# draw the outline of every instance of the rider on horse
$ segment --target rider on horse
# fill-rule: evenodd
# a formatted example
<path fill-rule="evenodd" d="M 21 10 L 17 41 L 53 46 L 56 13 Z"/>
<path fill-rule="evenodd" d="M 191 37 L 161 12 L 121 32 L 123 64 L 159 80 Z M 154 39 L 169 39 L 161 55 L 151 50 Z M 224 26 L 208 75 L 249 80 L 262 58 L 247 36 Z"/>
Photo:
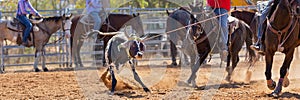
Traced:
<path fill-rule="evenodd" d="M 27 39 L 29 35 L 32 28 L 32 25 L 30 21 L 26 16 L 28 14 L 32 14 L 39 17 L 42 17 L 32 6 L 30 2 L 30 0 L 19 0 L 18 3 L 17 15 L 16 18 L 24 25 L 25 25 L 26 28 L 25 29 L 23 32 L 23 34 L 22 45 L 27 46 L 25 45 L 29 45 Z M 31 11 L 26 11 L 29 9 Z"/>
<path fill-rule="evenodd" d="M 259 51 L 260 54 L 264 54 L 264 50 L 263 50 L 264 48 L 262 44 L 262 36 L 264 32 L 262 31 L 265 31 L 261 28 L 263 28 L 263 24 L 264 22 L 270 14 L 272 8 L 274 9 L 276 9 L 272 7 L 276 7 L 278 5 L 279 1 L 280 0 L 269 0 L 268 3 L 268 4 L 265 8 L 265 10 L 264 8 L 260 17 L 259 16 L 258 31 L 257 35 L 258 39 L 257 42 L 252 46 L 251 46 L 254 50 Z M 296 0 L 296 2 L 300 3 L 300 0 Z"/>
<path fill-rule="evenodd" d="M 228 48 L 227 44 L 228 40 L 228 24 L 227 26 L 228 20 L 227 21 L 228 17 L 228 14 L 227 14 L 230 9 L 230 2 L 231 4 L 230 0 L 207 0 L 208 6 L 209 6 L 214 9 L 214 11 L 217 16 L 220 15 L 222 16 L 218 17 L 221 27 L 222 28 L 220 36 L 221 38 L 222 44 L 220 48 L 221 48 L 222 52 L 221 56 L 222 60 L 222 61 L 226 61 L 226 60 L 228 53 Z M 222 15 L 223 14 L 225 15 Z"/>
<path fill-rule="evenodd" d="M 94 27 L 91 32 L 99 32 L 100 29 L 102 24 L 101 21 L 101 15 L 100 17 L 99 13 L 102 13 L 104 9 L 103 8 L 101 1 L 102 0 L 86 0 L 86 8 L 87 14 L 93 18 L 94 22 Z"/>

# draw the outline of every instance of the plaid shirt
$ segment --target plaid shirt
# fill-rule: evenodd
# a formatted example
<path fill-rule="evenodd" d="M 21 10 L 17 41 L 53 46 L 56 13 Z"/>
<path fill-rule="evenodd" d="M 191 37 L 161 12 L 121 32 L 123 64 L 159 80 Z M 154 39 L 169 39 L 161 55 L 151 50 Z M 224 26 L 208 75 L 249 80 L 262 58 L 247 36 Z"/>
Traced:
<path fill-rule="evenodd" d="M 32 6 L 29 0 L 19 0 L 18 3 L 17 15 L 22 15 L 31 14 L 38 15 L 38 13 Z"/>

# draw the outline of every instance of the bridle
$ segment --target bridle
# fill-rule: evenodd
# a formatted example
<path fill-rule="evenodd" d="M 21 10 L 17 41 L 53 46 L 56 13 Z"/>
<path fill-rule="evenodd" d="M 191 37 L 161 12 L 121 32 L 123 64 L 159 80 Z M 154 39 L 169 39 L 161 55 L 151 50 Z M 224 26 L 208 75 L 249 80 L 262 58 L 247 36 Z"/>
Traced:
<path fill-rule="evenodd" d="M 280 44 L 278 46 L 278 50 L 282 52 L 284 48 L 282 46 L 290 36 L 297 25 L 294 24 L 297 24 L 298 20 L 299 20 L 298 17 L 294 17 L 296 16 L 296 11 L 292 8 L 296 8 L 296 6 L 292 6 L 292 3 L 296 0 L 293 0 L 289 2 L 289 6 L 288 4 L 287 7 L 289 15 L 288 13 L 288 15 L 290 18 L 290 20 L 288 24 L 282 29 L 277 29 L 272 26 L 271 21 L 272 23 L 275 19 L 274 18 L 275 14 L 274 12 L 270 19 L 268 17 L 267 20 L 267 29 L 271 30 L 270 31 L 278 36 L 278 40 Z M 283 39 L 282 38 L 283 35 L 285 34 L 288 33 Z M 274 11 L 275 13 L 278 9 L 282 9 L 283 8 L 278 8 Z M 282 2 L 288 2 L 287 0 L 283 1 L 279 1 Z M 280 7 L 280 4 L 278 4 L 277 7 Z M 282 48 L 283 48 L 283 49 L 279 49 Z"/>
<path fill-rule="evenodd" d="M 63 36 L 65 36 L 65 34 L 68 30 L 70 34 L 71 27 L 71 23 L 72 23 L 70 19 L 68 19 L 64 16 L 63 20 L 62 21 L 62 26 Z M 67 24 L 65 23 L 69 23 L 67 25 L 69 26 L 64 26 Z"/>

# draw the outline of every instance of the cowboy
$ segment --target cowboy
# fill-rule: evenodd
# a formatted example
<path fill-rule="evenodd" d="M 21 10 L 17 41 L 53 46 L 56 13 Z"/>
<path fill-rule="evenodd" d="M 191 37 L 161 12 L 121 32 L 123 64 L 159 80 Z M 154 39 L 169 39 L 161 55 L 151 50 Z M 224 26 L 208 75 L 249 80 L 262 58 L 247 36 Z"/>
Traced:
<path fill-rule="evenodd" d="M 101 13 L 101 10 L 104 10 L 102 5 L 101 0 L 86 0 L 86 8 L 87 14 L 91 16 L 93 18 L 94 22 L 94 26 L 92 30 L 92 32 L 99 32 L 99 31 L 101 27 L 101 23 L 102 25 L 101 20 L 101 16 L 100 18 L 99 13 Z"/>
<path fill-rule="evenodd" d="M 19 0 L 18 3 L 17 13 L 16 18 L 24 25 L 25 25 L 26 28 L 25 29 L 23 32 L 23 34 L 22 45 L 27 46 L 25 45 L 29 45 L 27 39 L 29 35 L 32 28 L 32 25 L 30 21 L 26 16 L 27 14 L 31 14 L 39 17 L 42 17 L 32 6 L 30 2 L 30 0 Z"/>
<path fill-rule="evenodd" d="M 228 48 L 227 44 L 228 40 L 228 24 L 227 26 L 228 20 L 227 21 L 228 17 L 228 14 L 227 14 L 230 9 L 230 0 L 207 0 L 208 6 L 210 6 L 213 10 L 214 8 L 214 12 L 217 16 L 221 16 L 219 17 L 218 18 L 218 19 L 222 29 L 221 28 L 221 32 L 220 37 L 222 42 L 220 43 L 222 43 L 221 48 L 222 52 L 221 57 L 223 61 L 227 61 L 226 60 L 228 53 Z"/>

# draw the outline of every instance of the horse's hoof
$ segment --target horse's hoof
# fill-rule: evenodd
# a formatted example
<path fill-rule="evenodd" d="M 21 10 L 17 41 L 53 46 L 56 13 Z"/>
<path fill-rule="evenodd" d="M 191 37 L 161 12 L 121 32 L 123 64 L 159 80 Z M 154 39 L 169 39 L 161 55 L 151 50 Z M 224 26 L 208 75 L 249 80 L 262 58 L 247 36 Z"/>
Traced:
<path fill-rule="evenodd" d="M 178 64 L 176 62 L 172 62 L 171 66 L 172 65 L 173 66 L 177 66 Z"/>
<path fill-rule="evenodd" d="M 142 89 L 146 92 L 150 92 L 151 91 L 147 88 L 144 88 Z"/>
<path fill-rule="evenodd" d="M 274 90 L 276 87 L 276 82 L 272 80 L 267 80 L 268 82 L 267 81 L 267 86 L 270 90 Z"/>
<path fill-rule="evenodd" d="M 191 83 L 193 88 L 198 88 L 197 84 L 196 86 L 196 81 L 194 79 Z"/>
<path fill-rule="evenodd" d="M 190 79 L 186 81 L 187 84 L 191 84 L 191 80 Z"/>
<path fill-rule="evenodd" d="M 225 79 L 227 82 L 231 82 L 231 76 L 229 75 L 227 75 Z"/>
<path fill-rule="evenodd" d="M 1 74 L 5 73 L 5 71 L 1 70 L 0 73 Z"/>
<path fill-rule="evenodd" d="M 44 73 L 45 72 L 46 72 L 50 71 L 46 68 L 43 68 Z"/>
<path fill-rule="evenodd" d="M 283 87 L 288 87 L 290 83 L 289 79 L 288 78 L 288 72 L 284 78 L 283 83 Z"/>
<path fill-rule="evenodd" d="M 36 72 L 40 72 L 41 70 L 37 68 L 35 68 L 34 71 Z"/>

